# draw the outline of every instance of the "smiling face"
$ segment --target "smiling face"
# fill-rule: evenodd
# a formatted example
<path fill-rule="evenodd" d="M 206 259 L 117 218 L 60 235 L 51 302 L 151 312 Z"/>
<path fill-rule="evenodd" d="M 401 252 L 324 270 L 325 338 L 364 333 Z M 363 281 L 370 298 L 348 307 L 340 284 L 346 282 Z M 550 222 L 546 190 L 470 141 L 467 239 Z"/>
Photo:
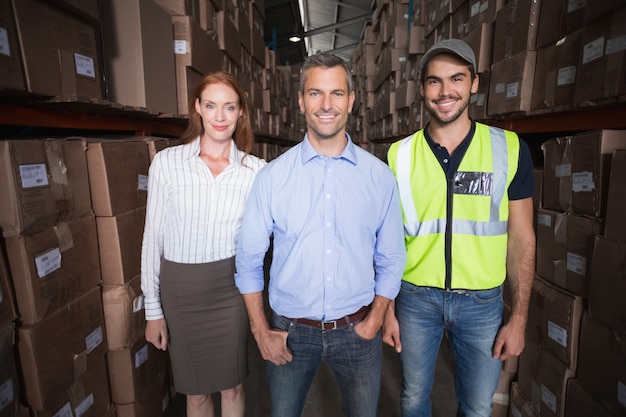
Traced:
<path fill-rule="evenodd" d="M 334 139 L 345 141 L 345 127 L 347 123 L 348 116 L 352 109 L 355 96 L 354 92 L 350 92 L 346 81 L 347 77 L 345 69 L 340 66 L 330 68 L 322 67 L 313 67 L 308 70 L 303 88 L 299 93 L 299 106 L 305 117 L 307 125 L 307 132 L 311 140 L 318 141 Z"/>
<path fill-rule="evenodd" d="M 457 57 L 449 54 L 439 54 L 430 59 L 424 69 L 423 81 L 420 87 L 425 105 L 430 114 L 431 121 L 440 125 L 444 125 L 452 123 L 459 119 L 463 114 L 467 115 L 467 108 L 469 104 L 471 94 L 477 92 L 478 86 L 478 79 L 477 75 L 473 79 L 468 65 Z"/>
<path fill-rule="evenodd" d="M 237 121 L 242 116 L 242 111 L 237 93 L 228 85 L 221 83 L 214 83 L 207 86 L 203 91 L 200 97 L 195 103 L 195 110 L 200 115 L 204 129 L 203 138 L 215 141 L 222 141 L 231 140 L 237 125 Z"/>

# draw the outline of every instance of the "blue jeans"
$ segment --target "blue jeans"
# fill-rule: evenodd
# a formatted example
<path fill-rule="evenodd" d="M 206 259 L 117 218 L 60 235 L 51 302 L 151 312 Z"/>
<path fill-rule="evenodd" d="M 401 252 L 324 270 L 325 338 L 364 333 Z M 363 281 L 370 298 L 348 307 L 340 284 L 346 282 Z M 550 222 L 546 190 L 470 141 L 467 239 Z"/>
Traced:
<path fill-rule="evenodd" d="M 293 355 L 293 360 L 285 365 L 276 366 L 267 360 L 267 375 L 272 401 L 272 417 L 295 417 L 300 416 L 311 384 L 318 369 L 323 361 L 328 363 L 341 392 L 344 412 L 347 417 L 376 417 L 380 389 L 382 350 L 381 332 L 372 340 L 362 339 L 353 328 L 356 323 L 351 323 L 333 330 L 322 330 L 289 320 L 273 313 L 270 325 L 274 328 L 288 331 L 287 345 Z"/>
<path fill-rule="evenodd" d="M 455 377 L 455 387 L 458 404 L 457 416 L 470 417 L 491 417 L 493 395 L 498 385 L 502 361 L 491 356 L 496 335 L 502 323 L 503 304 L 501 287 L 483 291 L 475 291 L 460 293 L 425 287 L 421 287 L 402 281 L 400 293 L 396 300 L 396 313 L 400 327 L 400 336 L 403 348 L 400 357 L 403 374 L 403 382 L 401 398 L 402 417 L 431 417 L 431 402 L 430 397 L 434 379 L 436 360 L 445 329 L 453 352 L 456 372 Z"/>

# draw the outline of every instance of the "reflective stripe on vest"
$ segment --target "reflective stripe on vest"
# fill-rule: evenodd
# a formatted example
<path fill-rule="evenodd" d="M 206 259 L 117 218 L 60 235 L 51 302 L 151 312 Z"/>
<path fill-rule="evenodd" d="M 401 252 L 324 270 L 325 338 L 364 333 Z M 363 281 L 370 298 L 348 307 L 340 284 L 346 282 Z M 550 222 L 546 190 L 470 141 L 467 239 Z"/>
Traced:
<path fill-rule="evenodd" d="M 410 236 L 422 236 L 430 234 L 445 233 L 446 218 L 420 222 L 418 217 L 411 188 L 411 163 L 413 152 L 413 144 L 416 134 L 406 138 L 399 144 L 397 156 L 397 175 L 398 187 L 405 218 L 405 235 Z M 507 179 L 506 175 L 496 175 L 494 179 L 490 207 L 490 222 L 481 222 L 466 220 L 452 219 L 452 229 L 455 233 L 468 234 L 478 236 L 495 236 L 507 233 L 508 221 L 500 221 L 499 214 L 500 206 L 505 196 Z M 492 158 L 493 172 L 508 172 L 508 166 L 507 145 L 504 131 L 493 127 L 489 127 Z"/>

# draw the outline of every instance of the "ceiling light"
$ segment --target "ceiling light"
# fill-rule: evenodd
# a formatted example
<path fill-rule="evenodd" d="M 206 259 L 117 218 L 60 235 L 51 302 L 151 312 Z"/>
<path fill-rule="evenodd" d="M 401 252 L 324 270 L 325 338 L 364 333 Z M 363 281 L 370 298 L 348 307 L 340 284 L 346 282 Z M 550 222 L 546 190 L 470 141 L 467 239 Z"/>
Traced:
<path fill-rule="evenodd" d="M 294 42 L 294 43 L 297 42 L 301 41 L 301 38 L 298 36 L 294 36 L 296 35 L 289 37 L 289 41 Z"/>

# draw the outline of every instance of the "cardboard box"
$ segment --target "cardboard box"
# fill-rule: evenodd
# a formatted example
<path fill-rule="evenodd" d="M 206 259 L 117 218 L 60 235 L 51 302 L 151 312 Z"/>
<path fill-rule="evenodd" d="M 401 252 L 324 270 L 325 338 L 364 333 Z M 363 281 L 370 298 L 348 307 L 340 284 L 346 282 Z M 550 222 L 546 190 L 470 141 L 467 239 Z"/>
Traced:
<path fill-rule="evenodd" d="M 624 221 L 624 216 L 626 212 L 626 195 L 623 191 L 623 187 L 626 182 L 626 150 L 621 150 L 617 149 L 613 151 L 609 181 L 605 225 L 606 225 L 604 235 L 608 239 L 618 241 L 626 241 L 626 221 Z"/>
<path fill-rule="evenodd" d="M 107 355 L 111 387 L 112 401 L 117 404 L 127 404 L 138 403 L 145 404 L 150 403 L 158 405 L 157 409 L 160 410 L 163 388 L 163 384 L 167 379 L 168 371 L 168 353 L 157 349 L 150 343 L 143 339 L 137 342 L 130 348 L 109 351 Z M 161 394 L 155 396 L 155 388 Z"/>
<path fill-rule="evenodd" d="M 544 169 L 542 199 L 542 208 L 560 211 L 568 211 L 571 205 L 571 189 L 572 183 L 571 179 L 573 152 L 572 139 L 571 135 L 566 137 L 558 137 L 544 142 L 541 146 L 544 158 Z"/>
<path fill-rule="evenodd" d="M 194 94 L 194 90 L 203 80 L 204 76 L 190 67 L 182 66 L 177 66 L 176 69 L 177 97 L 177 107 L 179 115 L 189 115 L 190 101 Z M 195 111 L 193 107 L 191 107 L 192 111 Z"/>
<path fill-rule="evenodd" d="M 495 21 L 498 10 L 502 8 L 505 3 L 505 0 L 471 0 L 469 5 L 470 9 L 469 30 L 472 31 L 483 23 L 490 24 Z"/>
<path fill-rule="evenodd" d="M 477 93 L 470 95 L 469 116 L 476 121 L 484 120 L 488 118 L 487 111 L 489 88 L 490 86 L 491 70 L 484 70 L 479 76 L 479 84 Z"/>
<path fill-rule="evenodd" d="M 545 0 L 541 2 L 537 32 L 537 48 L 556 43 L 563 38 L 582 28 L 586 4 L 586 0 Z"/>
<path fill-rule="evenodd" d="M 141 288 L 141 279 L 139 275 L 123 285 L 103 285 L 102 295 L 103 299 L 103 305 L 106 328 L 107 344 L 108 349 L 111 350 L 131 348 L 135 343 L 144 337 L 145 327 L 146 322 L 145 319 L 144 298 Z"/>
<path fill-rule="evenodd" d="M 20 139 L 0 141 L 0 226 L 5 237 L 38 232 L 61 222 L 79 218 L 92 214 L 91 202 L 85 153 L 85 140 L 54 140 Z"/>
<path fill-rule="evenodd" d="M 626 148 L 626 130 L 610 130 L 604 129 L 582 133 L 574 136 L 572 142 L 573 149 L 572 170 L 572 202 L 571 207 L 573 214 L 588 215 L 599 217 L 605 216 L 610 169 L 612 154 L 615 149 Z"/>
<path fill-rule="evenodd" d="M 106 359 L 104 355 L 100 355 L 91 359 L 89 365 L 82 374 L 78 375 L 72 384 L 64 390 L 62 394 L 55 398 L 50 402 L 45 404 L 43 410 L 31 410 L 31 417 L 91 416 L 115 417 L 115 408 L 110 399 L 110 391 L 108 381 L 108 372 L 106 364 Z"/>
<path fill-rule="evenodd" d="M 13 287 L 6 263 L 4 250 L 0 246 L 0 326 L 8 325 L 18 317 L 17 311 L 13 294 Z"/>
<path fill-rule="evenodd" d="M 542 2 L 539 0 L 511 0 L 502 7 L 497 13 L 494 31 L 493 61 L 498 62 L 514 56 L 525 51 L 532 51 L 536 50 L 537 33 L 538 27 L 540 7 Z"/>
<path fill-rule="evenodd" d="M 603 0 L 605 1 L 594 3 L 592 7 L 586 7 L 584 14 L 584 22 L 587 23 L 594 21 L 597 19 L 610 14 L 612 12 L 624 7 L 624 2 L 621 0 Z"/>
<path fill-rule="evenodd" d="M 575 101 L 575 91 L 576 75 L 580 49 L 580 44 L 582 31 L 578 30 L 561 39 L 557 42 L 552 43 L 538 49 L 537 56 L 536 75 L 535 79 L 531 110 L 552 109 L 559 107 L 564 108 L 574 107 Z"/>
<path fill-rule="evenodd" d="M 63 223 L 32 235 L 6 238 L 6 247 L 21 324 L 28 325 L 35 324 L 66 306 L 99 285 L 101 280 L 95 219 L 93 215 L 81 219 Z"/>
<path fill-rule="evenodd" d="M 177 66 L 185 66 L 193 68 L 198 73 L 203 74 L 220 69 L 219 62 L 216 58 L 220 54 L 217 41 L 201 28 L 202 27 L 189 16 L 173 16 L 172 21 L 174 33 L 174 49 L 176 64 Z"/>
<path fill-rule="evenodd" d="M 582 323 L 580 343 L 579 364 L 577 377 L 581 385 L 604 405 L 616 416 L 622 416 L 626 414 L 626 401 L 623 394 L 626 386 L 626 339 L 616 334 L 610 328 L 595 320 L 590 315 L 584 314 Z"/>
<path fill-rule="evenodd" d="M 525 337 L 530 338 L 544 350 L 548 351 L 558 360 L 571 369 L 576 369 L 578 357 L 578 345 L 581 320 L 584 308 L 583 298 L 558 287 L 536 277 L 533 283 L 529 308 L 528 320 Z"/>
<path fill-rule="evenodd" d="M 152 0 L 113 0 L 102 3 L 102 31 L 104 44 L 108 46 L 104 53 L 108 77 L 109 100 L 125 105 L 145 108 L 152 112 L 168 114 L 177 114 L 175 58 L 172 47 L 174 39 L 171 17 L 167 12 Z"/>
<path fill-rule="evenodd" d="M 45 0 L 49 3 L 52 3 L 59 7 L 79 16 L 94 19 L 99 20 L 98 0 Z"/>
<path fill-rule="evenodd" d="M 8 323 L 1 323 L 0 326 L 0 411 L 0 417 L 17 417 L 20 403 L 20 383 L 14 351 L 14 342 L 15 336 L 13 326 Z"/>
<path fill-rule="evenodd" d="M 567 389 L 565 407 L 565 416 L 570 417 L 587 417 L 591 416 L 596 417 L 613 417 L 613 415 L 591 394 L 583 387 L 577 379 L 570 379 Z"/>
<path fill-rule="evenodd" d="M 186 15 L 192 17 L 196 16 L 199 10 L 199 0 L 154 0 L 156 4 L 157 4 L 161 7 L 172 16 L 184 16 Z"/>
<path fill-rule="evenodd" d="M 534 78 L 534 72 L 537 54 L 536 51 L 525 51 L 517 54 L 508 59 L 494 63 L 492 67 L 490 87 L 488 101 L 488 115 L 496 115 L 529 111 L 531 106 Z"/>
<path fill-rule="evenodd" d="M 123 285 L 141 273 L 141 255 L 143 232 L 145 222 L 146 208 L 143 206 L 138 208 L 129 210 L 114 216 L 101 216 L 96 218 L 98 234 L 98 240 L 100 251 L 100 261 L 102 273 L 102 280 L 104 284 L 110 284 Z"/>
<path fill-rule="evenodd" d="M 518 384 L 522 391 L 529 399 L 533 407 L 541 417 L 564 417 L 565 395 L 568 381 L 575 376 L 576 371 L 567 367 L 548 351 L 543 349 L 530 338 L 526 338 L 525 348 L 520 357 L 520 369 L 518 377 Z"/>
<path fill-rule="evenodd" d="M 596 236 L 589 274 L 589 311 L 594 319 L 610 327 L 620 335 L 626 335 L 626 311 L 624 307 L 624 299 L 626 299 L 626 283 L 624 279 L 626 272 L 625 262 L 626 258 L 626 243 L 609 240 L 601 236 Z"/>
<path fill-rule="evenodd" d="M 419 95 L 418 92 L 417 82 L 410 80 L 398 85 L 396 89 L 395 105 L 396 109 L 408 108 L 416 101 Z"/>
<path fill-rule="evenodd" d="M 23 326 L 18 329 L 18 345 L 22 372 L 24 380 L 26 402 L 35 410 L 44 410 L 47 404 L 54 403 L 86 370 L 102 360 L 106 351 L 101 293 L 97 286 L 80 298 L 72 302 L 62 309 L 58 310 L 34 326 Z"/>
<path fill-rule="evenodd" d="M 566 269 L 566 247 L 567 231 L 566 214 L 562 212 L 539 208 L 537 211 L 536 250 L 536 270 L 538 275 L 547 280 L 561 286 L 565 283 Z"/>
<path fill-rule="evenodd" d="M 99 35 L 97 27 L 92 21 L 82 20 L 77 16 L 43 1 L 33 0 L 12 0 L 17 25 L 21 51 L 28 90 L 35 93 L 52 96 L 79 96 L 98 99 L 103 98 L 102 89 L 102 76 L 99 43 Z"/>
<path fill-rule="evenodd" d="M 88 141 L 87 157 L 90 188 L 91 186 L 93 211 L 98 216 L 113 216 L 146 205 L 147 193 L 148 172 L 150 163 L 150 157 L 146 145 L 140 141 L 124 140 L 119 141 L 102 139 L 103 140 L 94 139 Z"/>
<path fill-rule="evenodd" d="M 239 38 L 239 34 L 235 25 L 234 15 L 233 17 L 226 11 L 219 11 L 217 14 L 217 27 L 219 48 L 225 52 L 237 65 L 240 65 L 241 59 L 241 50 Z"/>
<path fill-rule="evenodd" d="M 11 0 L 0 0 L 0 32 L 4 33 L 0 39 L 0 90 L 9 90 L 26 91 L 26 82 L 24 76 L 21 52 L 19 46 L 17 28 L 14 18 L 12 4 Z"/>
<path fill-rule="evenodd" d="M 600 218 L 585 216 L 579 216 L 569 213 L 566 217 L 567 226 L 566 251 L 566 269 L 565 282 L 559 285 L 573 293 L 587 298 L 590 275 L 589 273 L 594 247 L 594 242 L 596 235 L 602 234 L 604 227 L 604 221 Z"/>
<path fill-rule="evenodd" d="M 610 14 L 586 24 L 583 28 L 581 43 L 582 47 L 579 59 L 575 98 L 577 104 L 591 103 L 609 98 L 614 98 L 626 94 L 626 50 L 623 45 L 623 40 L 626 35 L 626 27 L 623 23 L 626 19 L 626 6 Z M 586 10 L 596 8 L 587 6 Z"/>
<path fill-rule="evenodd" d="M 517 383 L 513 383 L 511 388 L 510 415 L 513 417 L 538 417 L 538 415 L 535 411 L 530 401 L 522 391 Z"/>
<path fill-rule="evenodd" d="M 493 26 L 490 24 L 484 23 L 479 26 L 467 34 L 463 39 L 473 50 L 475 54 L 477 67 L 476 72 L 480 74 L 490 70 L 493 60 L 492 50 L 494 41 L 493 34 Z"/>

